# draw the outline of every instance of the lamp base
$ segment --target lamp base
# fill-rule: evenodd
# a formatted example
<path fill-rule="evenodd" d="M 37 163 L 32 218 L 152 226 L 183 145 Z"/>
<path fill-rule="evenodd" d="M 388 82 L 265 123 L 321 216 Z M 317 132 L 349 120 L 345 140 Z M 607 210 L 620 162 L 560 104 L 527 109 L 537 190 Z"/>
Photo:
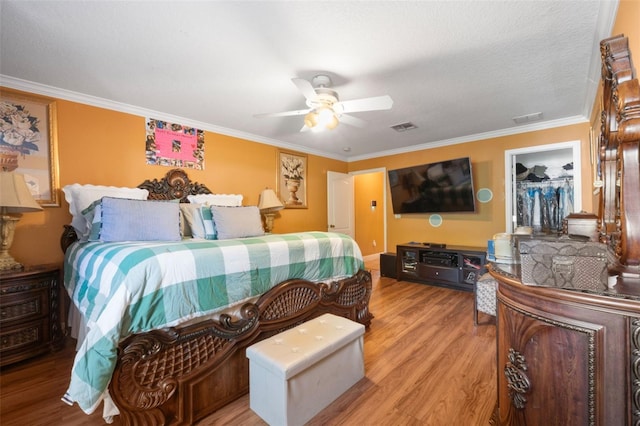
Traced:
<path fill-rule="evenodd" d="M 265 221 L 265 232 L 270 234 L 272 232 L 274 221 L 275 213 L 264 213 Z"/>
<path fill-rule="evenodd" d="M 21 270 L 24 266 L 20 263 L 16 261 L 12 256 L 7 253 L 2 253 L 4 254 L 0 254 L 0 272 L 12 271 Z"/>
<path fill-rule="evenodd" d="M 20 218 L 3 214 L 0 218 L 0 271 L 5 271 L 18 270 L 23 268 L 23 265 L 16 261 L 8 252 L 9 249 L 13 241 L 15 227 Z"/>

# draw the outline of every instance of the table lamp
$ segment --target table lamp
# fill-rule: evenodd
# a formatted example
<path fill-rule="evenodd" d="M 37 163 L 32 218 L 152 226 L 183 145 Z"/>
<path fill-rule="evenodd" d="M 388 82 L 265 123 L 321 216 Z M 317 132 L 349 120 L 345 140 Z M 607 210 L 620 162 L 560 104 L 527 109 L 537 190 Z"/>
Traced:
<path fill-rule="evenodd" d="M 265 188 L 260 194 L 258 207 L 260 211 L 264 216 L 265 220 L 265 233 L 271 233 L 273 227 L 273 223 L 276 212 L 284 208 L 283 203 L 279 200 L 277 196 L 273 190 L 269 188 Z"/>
<path fill-rule="evenodd" d="M 2 171 L 0 175 L 0 240 L 1 244 L 0 249 L 0 272 L 4 271 L 22 269 L 23 265 L 13 259 L 13 258 L 8 252 L 13 240 L 15 227 L 20 218 L 20 213 L 38 211 L 42 209 L 32 196 L 28 188 L 23 175 L 14 172 Z M 10 214 L 18 214 L 18 216 L 13 216 Z"/>

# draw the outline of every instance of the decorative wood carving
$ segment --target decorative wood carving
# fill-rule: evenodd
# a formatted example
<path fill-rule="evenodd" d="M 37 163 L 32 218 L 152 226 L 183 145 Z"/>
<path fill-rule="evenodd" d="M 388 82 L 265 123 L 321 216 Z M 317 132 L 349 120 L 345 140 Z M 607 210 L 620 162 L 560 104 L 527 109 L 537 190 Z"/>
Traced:
<path fill-rule="evenodd" d="M 504 374 L 507 380 L 507 384 L 509 391 L 509 397 L 514 407 L 518 409 L 524 409 L 526 404 L 527 400 L 525 395 L 530 392 L 531 386 L 530 381 L 526 373 L 528 369 L 524 355 L 512 348 L 510 348 L 507 357 L 508 361 L 504 369 Z"/>
<path fill-rule="evenodd" d="M 180 202 L 188 202 L 187 198 L 189 195 L 208 194 L 212 192 L 204 185 L 196 182 L 192 182 L 183 169 L 172 169 L 161 179 L 145 180 L 142 184 L 138 185 L 138 188 L 149 190 L 149 199 L 158 200 L 169 200 L 180 199 Z"/>
<path fill-rule="evenodd" d="M 600 231 L 602 240 L 609 244 L 615 254 L 618 264 L 611 268 L 626 276 L 640 277 L 640 191 L 640 165 L 639 160 L 640 128 L 640 88 L 628 47 L 628 39 L 621 35 L 604 40 L 600 43 L 602 63 L 603 98 L 601 120 L 601 134 L 599 144 L 599 162 L 598 173 L 604 184 L 600 196 Z"/>
<path fill-rule="evenodd" d="M 640 425 L 640 318 L 633 318 L 629 321 L 631 322 L 630 333 L 630 339 L 631 351 L 630 355 L 631 365 L 631 401 L 632 405 L 631 409 L 632 421 L 632 425 Z"/>

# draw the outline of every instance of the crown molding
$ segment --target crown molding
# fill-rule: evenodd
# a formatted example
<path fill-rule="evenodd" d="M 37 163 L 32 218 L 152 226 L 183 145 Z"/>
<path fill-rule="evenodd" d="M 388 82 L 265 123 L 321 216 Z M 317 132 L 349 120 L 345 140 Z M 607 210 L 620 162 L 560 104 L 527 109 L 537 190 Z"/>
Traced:
<path fill-rule="evenodd" d="M 589 120 L 583 116 L 574 116 L 561 119 L 544 121 L 505 129 L 475 134 L 460 137 L 437 141 L 429 142 L 423 144 L 390 150 L 377 152 L 370 155 L 366 155 L 349 157 L 348 162 L 351 162 L 393 155 L 413 152 L 458 144 L 483 140 L 549 129 L 588 122 Z"/>
<path fill-rule="evenodd" d="M 79 103 L 101 108 L 143 117 L 150 117 L 174 123 L 178 123 L 199 129 L 242 139 L 274 146 L 281 148 L 343 161 L 348 161 L 347 157 L 333 155 L 329 153 L 311 149 L 306 149 L 300 146 L 286 143 L 278 140 L 263 137 L 249 133 L 227 128 L 204 122 L 198 121 L 153 110 L 72 91 L 16 78 L 0 74 L 0 85 L 8 88 Z"/>
<path fill-rule="evenodd" d="M 545 121 L 494 131 L 437 141 L 390 150 L 376 152 L 371 154 L 359 156 L 340 156 L 291 144 L 285 142 L 211 124 L 119 102 L 28 81 L 0 74 L 0 86 L 88 105 L 144 117 L 150 117 L 175 123 L 180 123 L 204 130 L 233 137 L 305 153 L 347 162 L 351 162 L 442 147 L 457 144 L 548 129 L 586 122 L 590 121 L 584 116 L 575 116 L 562 119 Z"/>

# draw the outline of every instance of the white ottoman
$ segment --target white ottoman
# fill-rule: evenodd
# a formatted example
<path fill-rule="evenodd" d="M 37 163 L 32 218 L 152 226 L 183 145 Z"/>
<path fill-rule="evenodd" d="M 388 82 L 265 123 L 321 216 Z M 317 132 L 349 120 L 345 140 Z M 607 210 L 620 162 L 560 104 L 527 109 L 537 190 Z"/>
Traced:
<path fill-rule="evenodd" d="M 363 343 L 364 325 L 332 314 L 325 314 L 302 324 L 257 343 L 247 348 L 246 354 L 250 362 L 250 408 L 271 426 L 292 425 L 303 425 L 358 381 L 364 377 L 364 360 Z"/>

